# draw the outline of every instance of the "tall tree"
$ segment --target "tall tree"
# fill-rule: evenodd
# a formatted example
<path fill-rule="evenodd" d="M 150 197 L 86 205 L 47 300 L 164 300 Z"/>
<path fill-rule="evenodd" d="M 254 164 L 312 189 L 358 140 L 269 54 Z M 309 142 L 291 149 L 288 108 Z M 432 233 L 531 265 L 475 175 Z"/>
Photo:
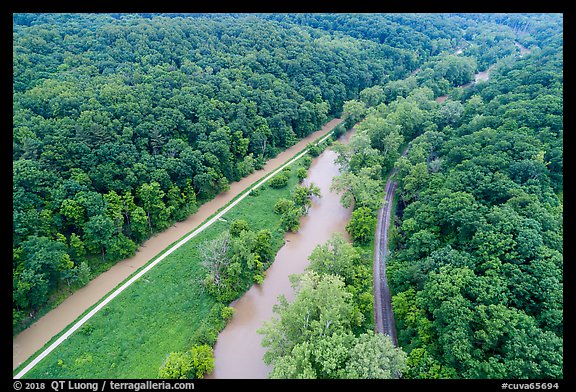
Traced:
<path fill-rule="evenodd" d="M 100 251 L 102 259 L 104 261 L 106 253 L 106 248 L 110 245 L 110 241 L 113 235 L 115 228 L 113 221 L 108 217 L 104 215 L 97 215 L 90 218 L 83 226 L 84 232 L 84 241 L 87 247 L 91 251 Z"/>

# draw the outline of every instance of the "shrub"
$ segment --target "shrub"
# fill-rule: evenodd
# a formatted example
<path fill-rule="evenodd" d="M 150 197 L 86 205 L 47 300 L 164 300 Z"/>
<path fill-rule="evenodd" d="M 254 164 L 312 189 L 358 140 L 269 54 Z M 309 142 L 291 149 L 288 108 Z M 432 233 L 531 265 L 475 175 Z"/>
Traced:
<path fill-rule="evenodd" d="M 255 159 L 254 164 L 254 169 L 256 170 L 260 170 L 264 167 L 265 161 L 263 157 L 261 156 L 259 156 Z"/>
<path fill-rule="evenodd" d="M 159 370 L 159 378 L 166 379 L 187 379 L 194 375 L 194 369 L 191 353 L 187 352 L 171 352 Z"/>
<path fill-rule="evenodd" d="M 303 168 L 305 167 L 301 167 L 297 169 L 296 174 L 297 177 L 300 184 L 308 175 L 307 170 L 307 169 Z"/>
<path fill-rule="evenodd" d="M 186 352 L 173 352 L 169 354 L 159 370 L 159 377 L 165 379 L 180 379 L 203 378 L 205 374 L 212 372 L 214 365 L 213 349 L 209 345 L 203 344 L 193 346 L 191 350 Z"/>
<path fill-rule="evenodd" d="M 303 214 L 303 208 L 293 207 L 288 210 L 282 214 L 281 219 L 281 224 L 282 228 L 286 231 L 297 232 L 300 227 L 300 219 Z"/>
<path fill-rule="evenodd" d="M 264 280 L 264 276 L 261 274 L 255 274 L 253 277 L 254 283 L 257 284 L 262 284 Z"/>
<path fill-rule="evenodd" d="M 319 156 L 322 151 L 322 150 L 319 146 L 311 144 L 309 145 L 308 146 L 308 152 L 311 157 L 315 157 Z"/>
<path fill-rule="evenodd" d="M 250 229 L 248 224 L 245 220 L 241 219 L 237 219 L 233 221 L 232 221 L 230 225 L 229 231 L 231 236 L 235 237 L 239 236 L 242 231 L 249 231 Z"/>
<path fill-rule="evenodd" d="M 376 223 L 376 219 L 369 208 L 365 207 L 360 207 L 353 212 L 350 220 L 346 227 L 346 229 L 355 243 L 364 244 L 368 243 L 374 234 L 374 231 Z"/>
<path fill-rule="evenodd" d="M 221 315 L 222 319 L 226 321 L 230 320 L 233 316 L 235 309 L 232 307 L 226 306 L 221 309 Z"/>
<path fill-rule="evenodd" d="M 274 212 L 278 214 L 282 214 L 286 213 L 290 209 L 294 208 L 295 204 L 293 200 L 285 199 L 286 198 L 281 198 L 279 199 L 278 199 L 274 207 Z"/>
<path fill-rule="evenodd" d="M 334 138 L 337 139 L 341 136 L 346 132 L 346 129 L 342 123 L 340 123 L 334 128 L 333 133 Z"/>
<path fill-rule="evenodd" d="M 288 183 L 289 177 L 284 173 L 280 173 L 271 179 L 269 183 L 271 187 L 277 189 L 285 187 Z"/>
<path fill-rule="evenodd" d="M 214 368 L 214 361 L 213 350 L 211 346 L 205 345 L 197 345 L 192 347 L 191 351 L 191 355 L 195 379 L 203 378 L 205 374 L 211 373 Z"/>
<path fill-rule="evenodd" d="M 214 329 L 214 328 L 203 323 L 200 327 L 196 330 L 192 340 L 198 344 L 206 344 L 211 346 L 215 344 L 218 335 L 218 331 Z"/>

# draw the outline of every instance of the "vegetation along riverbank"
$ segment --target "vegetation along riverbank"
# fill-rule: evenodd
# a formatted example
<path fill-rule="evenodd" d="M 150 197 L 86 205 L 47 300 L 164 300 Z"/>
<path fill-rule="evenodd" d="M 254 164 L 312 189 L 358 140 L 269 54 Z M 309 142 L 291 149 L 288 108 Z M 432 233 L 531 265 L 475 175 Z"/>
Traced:
<path fill-rule="evenodd" d="M 270 378 L 518 378 L 563 379 L 563 14 L 81 14 L 17 13 L 13 15 L 13 375 L 34 378 L 200 378 L 212 371 L 214 342 L 234 313 L 231 305 L 251 287 L 261 285 L 287 231 L 296 234 L 319 189 L 305 180 L 309 163 L 324 148 L 309 144 L 322 127 L 335 126 L 336 136 L 355 126 L 348 143 L 333 144 L 339 173 L 330 186 L 350 215 L 345 228 L 350 242 L 334 237 L 309 254 L 310 268 L 294 280 L 296 296 L 279 301 L 274 317 L 260 329 Z M 378 210 L 391 207 L 388 248 L 384 271 L 389 291 L 397 342 L 379 331 L 379 305 L 372 295 L 372 262 Z M 56 342 L 46 357 L 27 358 L 38 350 L 20 344 L 27 337 L 40 346 Z M 396 198 L 383 200 L 388 175 L 395 170 Z M 294 162 L 251 191 L 247 190 L 292 157 Z"/>

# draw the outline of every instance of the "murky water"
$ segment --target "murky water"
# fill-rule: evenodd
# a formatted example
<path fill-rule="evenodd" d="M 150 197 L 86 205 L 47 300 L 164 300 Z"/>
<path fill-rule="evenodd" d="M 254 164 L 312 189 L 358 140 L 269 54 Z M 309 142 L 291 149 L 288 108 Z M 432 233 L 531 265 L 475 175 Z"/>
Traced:
<path fill-rule="evenodd" d="M 481 81 L 485 81 L 489 80 L 489 75 L 494 65 L 491 65 L 487 70 L 480 72 L 476 73 L 474 76 L 474 82 L 471 82 L 464 85 L 459 86 L 459 87 L 464 88 L 466 88 Z M 435 101 L 439 103 L 442 103 L 448 99 L 448 95 L 444 95 L 436 98 Z"/>
<path fill-rule="evenodd" d="M 447 100 L 448 96 L 449 95 L 442 95 L 444 96 L 440 96 L 435 99 L 437 103 L 442 103 Z"/>
<path fill-rule="evenodd" d="M 237 182 L 232 183 L 229 190 L 201 206 L 198 211 L 183 222 L 179 222 L 163 232 L 156 235 L 143 243 L 135 256 L 117 263 L 109 270 L 103 273 L 69 297 L 56 308 L 45 315 L 13 339 L 13 370 L 24 361 L 41 348 L 55 335 L 75 320 L 87 309 L 93 305 L 125 279 L 164 249 L 197 227 L 211 215 L 224 206 L 240 193 L 251 186 L 254 182 L 264 177 L 279 167 L 302 150 L 310 143 L 326 133 L 340 123 L 343 119 L 334 119 L 329 122 L 320 130 L 303 139 L 298 143 L 267 162 L 264 168 Z"/>
<path fill-rule="evenodd" d="M 492 65 L 490 68 L 485 71 L 480 72 L 474 75 L 475 81 L 475 83 L 478 83 L 480 81 L 485 81 L 489 80 L 489 73 L 492 67 Z"/>
<path fill-rule="evenodd" d="M 285 236 L 286 243 L 279 251 L 274 262 L 268 270 L 263 285 L 255 285 L 243 296 L 232 305 L 235 309 L 235 314 L 226 327 L 219 335 L 215 348 L 215 369 L 207 378 L 231 378 L 238 379 L 242 378 L 265 379 L 271 369 L 263 361 L 263 356 L 266 350 L 261 346 L 261 336 L 255 331 L 274 315 L 272 309 L 277 302 L 277 297 L 282 294 L 290 301 L 295 297 L 288 278 L 291 274 L 301 274 L 309 263 L 308 257 L 316 246 L 324 243 L 336 232 L 346 233 L 345 228 L 351 213 L 351 208 L 346 209 L 341 206 L 339 195 L 329 191 L 333 176 L 339 175 L 338 166 L 333 162 L 338 155 L 331 150 L 325 150 L 319 157 L 315 158 L 309 170 L 309 175 L 306 182 L 312 182 L 320 187 L 322 198 L 313 198 L 313 204 L 307 216 L 302 218 L 300 230 L 296 233 L 290 233 Z M 340 141 L 346 142 L 352 132 L 348 132 Z"/>
<path fill-rule="evenodd" d="M 531 50 L 525 47 L 521 44 L 519 42 L 515 41 L 514 44 L 519 48 L 520 52 L 519 56 L 522 57 L 523 57 L 524 54 L 527 54 L 531 53 Z"/>

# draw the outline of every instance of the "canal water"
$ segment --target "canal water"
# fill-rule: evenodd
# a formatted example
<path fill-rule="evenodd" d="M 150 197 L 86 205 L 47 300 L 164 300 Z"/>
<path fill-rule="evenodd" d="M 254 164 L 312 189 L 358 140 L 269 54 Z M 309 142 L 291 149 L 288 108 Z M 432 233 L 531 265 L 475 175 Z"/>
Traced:
<path fill-rule="evenodd" d="M 308 136 L 276 157 L 267 161 L 263 169 L 259 170 L 237 182 L 231 183 L 228 191 L 220 194 L 213 199 L 200 206 L 199 210 L 182 222 L 178 222 L 166 230 L 145 241 L 134 256 L 119 262 L 70 296 L 64 302 L 41 318 L 13 339 L 13 370 L 17 367 L 48 342 L 51 338 L 76 319 L 87 309 L 94 304 L 152 258 L 203 223 L 206 219 L 223 207 L 237 196 L 256 182 L 278 168 L 304 148 L 310 143 L 322 136 L 344 120 L 337 118 L 324 125 L 322 129 Z"/>

